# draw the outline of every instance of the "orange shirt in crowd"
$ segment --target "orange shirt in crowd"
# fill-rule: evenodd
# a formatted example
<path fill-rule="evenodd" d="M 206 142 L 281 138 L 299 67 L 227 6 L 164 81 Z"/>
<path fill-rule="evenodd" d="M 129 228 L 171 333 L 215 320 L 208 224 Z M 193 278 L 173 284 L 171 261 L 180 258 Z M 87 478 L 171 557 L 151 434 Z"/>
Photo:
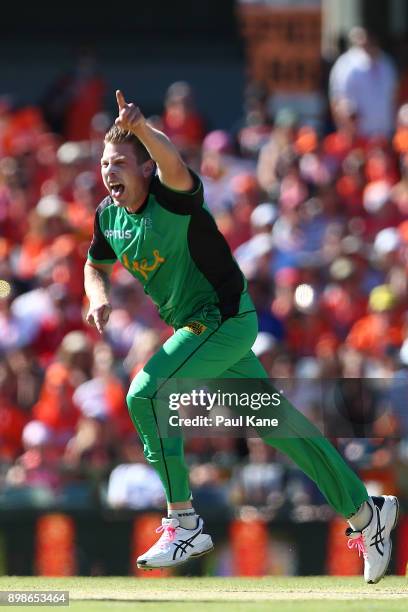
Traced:
<path fill-rule="evenodd" d="M 204 137 L 205 133 L 204 124 L 201 118 L 198 114 L 192 112 L 188 113 L 180 113 L 167 110 L 163 116 L 163 130 L 174 143 L 182 149 L 189 148 L 194 148 L 200 145 Z"/>
<path fill-rule="evenodd" d="M 107 403 L 109 407 L 109 418 L 116 424 L 118 435 L 123 435 L 134 432 L 134 427 L 129 415 L 126 405 L 126 397 L 124 389 L 121 383 L 118 379 L 112 377 L 108 380 L 105 391 Z"/>
<path fill-rule="evenodd" d="M 24 427 L 28 421 L 27 417 L 21 409 L 13 405 L 5 400 L 0 398 L 0 455 L 3 460 L 14 460 L 22 450 L 21 443 L 22 434 Z"/>
<path fill-rule="evenodd" d="M 357 321 L 353 326 L 347 338 L 346 342 L 356 349 L 372 356 L 380 356 L 384 353 L 384 349 L 389 345 L 400 346 L 403 340 L 403 333 L 402 326 L 397 317 L 390 319 L 388 314 L 378 313 L 371 313 Z"/>
<path fill-rule="evenodd" d="M 70 380 L 70 374 L 67 367 L 59 363 L 54 363 L 48 368 L 43 386 L 41 391 L 39 400 L 33 408 L 33 418 L 41 421 L 57 432 L 74 431 L 80 414 L 79 410 L 73 402 L 72 398 L 74 391 L 74 387 Z"/>
<path fill-rule="evenodd" d="M 67 217 L 70 224 L 75 229 L 80 231 L 81 235 L 85 236 L 91 240 L 93 233 L 95 210 L 89 210 L 80 202 L 75 200 L 68 203 L 67 210 Z"/>
<path fill-rule="evenodd" d="M 353 151 L 360 150 L 364 152 L 367 146 L 367 141 L 364 137 L 357 136 L 353 139 L 348 135 L 341 131 L 336 131 L 326 136 L 323 141 L 323 151 L 324 153 L 337 159 L 341 162 Z"/>
<path fill-rule="evenodd" d="M 3 120 L 4 124 L 0 130 L 0 154 L 6 156 L 17 155 L 22 152 L 35 149 L 40 136 L 44 130 L 44 122 L 40 111 L 34 107 L 26 107 L 6 114 Z"/>
<path fill-rule="evenodd" d="M 323 318 L 318 314 L 308 315 L 306 323 L 304 319 L 299 319 L 294 317 L 289 319 L 287 326 L 287 343 L 290 350 L 300 355 L 307 356 L 316 353 L 316 347 L 322 337 L 326 337 L 331 332 L 331 328 Z"/>
<path fill-rule="evenodd" d="M 99 77 L 95 76 L 78 83 L 75 89 L 75 95 L 67 110 L 65 125 L 65 136 L 67 140 L 75 142 L 89 140 L 91 133 L 91 123 L 94 116 L 102 111 L 103 107 L 103 98 L 105 91 L 105 82 Z"/>

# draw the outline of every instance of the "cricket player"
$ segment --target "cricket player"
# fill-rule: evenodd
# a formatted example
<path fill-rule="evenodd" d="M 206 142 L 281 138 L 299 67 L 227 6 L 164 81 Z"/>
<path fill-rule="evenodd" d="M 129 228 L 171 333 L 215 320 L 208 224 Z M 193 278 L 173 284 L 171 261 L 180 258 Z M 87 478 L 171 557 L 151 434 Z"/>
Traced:
<path fill-rule="evenodd" d="M 126 101 L 121 91 L 117 91 L 118 117 L 107 133 L 101 163 L 102 176 L 108 195 L 96 209 L 94 233 L 85 268 L 85 290 L 90 303 L 87 321 L 102 333 L 111 313 L 109 298 L 109 275 L 117 260 L 139 281 L 156 306 L 161 317 L 175 331 L 132 381 L 127 397 L 129 413 L 143 443 L 145 458 L 161 477 L 168 503 L 168 515 L 157 530 L 161 534 L 157 542 L 136 560 L 138 567 L 146 569 L 172 567 L 213 550 L 213 544 L 193 506 L 181 436 L 163 437 L 159 435 L 157 397 L 162 382 L 172 378 L 240 378 L 265 379 L 268 375 L 251 349 L 258 332 L 256 312 L 247 290 L 247 283 L 206 205 L 200 178 L 185 165 L 174 146 L 164 134 L 149 125 L 138 107 Z M 397 521 L 398 502 L 395 496 L 369 497 L 364 485 L 335 449 L 305 417 L 283 398 L 279 409 L 289 435 L 279 437 L 268 434 L 263 438 L 265 442 L 285 453 L 317 484 L 331 506 L 348 521 L 348 544 L 364 554 L 364 575 L 367 582 L 376 584 L 385 574 L 391 554 L 390 534 Z"/>

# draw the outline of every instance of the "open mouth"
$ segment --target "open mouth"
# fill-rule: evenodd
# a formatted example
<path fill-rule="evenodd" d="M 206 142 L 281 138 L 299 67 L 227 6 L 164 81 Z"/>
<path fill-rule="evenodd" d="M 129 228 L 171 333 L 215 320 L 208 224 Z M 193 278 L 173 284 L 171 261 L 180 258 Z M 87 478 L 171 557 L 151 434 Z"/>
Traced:
<path fill-rule="evenodd" d="M 123 193 L 125 188 L 123 184 L 119 183 L 112 183 L 108 186 L 110 187 L 111 195 L 115 198 L 119 198 Z"/>

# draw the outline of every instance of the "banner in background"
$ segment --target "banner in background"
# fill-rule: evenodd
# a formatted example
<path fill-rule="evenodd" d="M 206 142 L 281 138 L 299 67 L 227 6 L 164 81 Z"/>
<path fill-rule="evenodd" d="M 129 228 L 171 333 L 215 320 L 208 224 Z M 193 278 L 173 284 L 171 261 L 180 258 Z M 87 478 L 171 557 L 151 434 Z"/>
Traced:
<path fill-rule="evenodd" d="M 281 0 L 276 2 L 272 1 L 257 2 L 239 1 L 237 8 L 237 12 L 242 34 L 245 40 L 248 73 L 249 79 L 266 85 L 270 94 L 283 93 L 312 93 L 319 90 L 320 77 L 321 35 L 321 1 L 310 0 L 286 1 Z"/>

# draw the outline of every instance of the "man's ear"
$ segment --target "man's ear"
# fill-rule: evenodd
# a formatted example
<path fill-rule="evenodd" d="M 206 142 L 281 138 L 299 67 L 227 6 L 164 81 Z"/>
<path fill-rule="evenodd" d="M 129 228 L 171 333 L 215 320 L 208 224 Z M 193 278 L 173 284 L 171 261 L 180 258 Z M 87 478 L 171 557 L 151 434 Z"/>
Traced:
<path fill-rule="evenodd" d="M 149 160 L 144 163 L 141 165 L 143 177 L 146 178 L 150 177 L 153 173 L 155 168 L 155 163 L 153 160 Z"/>

